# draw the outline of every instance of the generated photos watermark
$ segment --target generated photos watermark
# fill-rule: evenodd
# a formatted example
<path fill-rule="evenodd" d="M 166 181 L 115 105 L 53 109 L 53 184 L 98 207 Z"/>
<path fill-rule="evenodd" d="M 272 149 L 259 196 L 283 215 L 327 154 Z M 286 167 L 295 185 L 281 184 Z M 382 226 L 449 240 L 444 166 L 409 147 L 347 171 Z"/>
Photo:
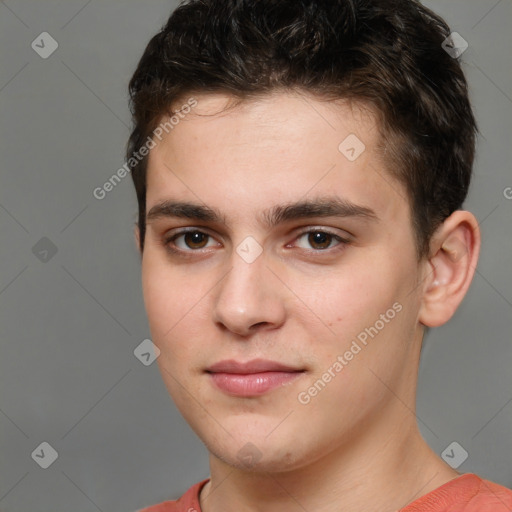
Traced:
<path fill-rule="evenodd" d="M 103 200 L 109 192 L 111 192 L 132 170 L 141 161 L 149 154 L 150 150 L 154 149 L 160 141 L 162 141 L 163 136 L 173 130 L 185 116 L 191 112 L 192 108 L 196 107 L 198 103 L 196 99 L 191 96 L 187 101 L 173 116 L 160 123 L 152 132 L 152 136 L 148 136 L 146 142 L 136 151 L 132 155 L 101 187 L 96 187 L 93 191 L 93 196 L 99 200 Z"/>
<path fill-rule="evenodd" d="M 366 328 L 360 332 L 352 342 L 349 348 L 342 355 L 338 355 L 336 359 L 322 375 L 319 379 L 318 379 L 307 389 L 300 392 L 297 397 L 298 401 L 303 405 L 309 404 L 313 398 L 319 394 L 355 357 L 358 354 L 367 346 L 369 341 L 374 338 L 402 311 L 403 307 L 399 302 L 395 302 L 385 313 L 381 314 L 372 326 Z"/>

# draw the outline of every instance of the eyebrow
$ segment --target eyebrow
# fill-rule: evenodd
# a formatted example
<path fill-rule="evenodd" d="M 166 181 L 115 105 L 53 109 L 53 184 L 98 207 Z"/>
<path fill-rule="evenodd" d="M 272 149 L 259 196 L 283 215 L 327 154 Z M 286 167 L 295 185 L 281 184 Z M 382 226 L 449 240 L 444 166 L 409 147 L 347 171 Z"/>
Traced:
<path fill-rule="evenodd" d="M 356 204 L 338 197 L 330 197 L 311 200 L 307 200 L 277 205 L 261 213 L 260 222 L 270 228 L 284 222 L 315 217 L 356 217 L 376 221 L 378 217 L 374 210 L 366 206 Z M 226 224 L 226 220 L 219 210 L 203 205 L 190 202 L 183 202 L 167 200 L 163 200 L 152 207 L 147 215 L 147 221 L 170 217 L 224 224 Z"/>

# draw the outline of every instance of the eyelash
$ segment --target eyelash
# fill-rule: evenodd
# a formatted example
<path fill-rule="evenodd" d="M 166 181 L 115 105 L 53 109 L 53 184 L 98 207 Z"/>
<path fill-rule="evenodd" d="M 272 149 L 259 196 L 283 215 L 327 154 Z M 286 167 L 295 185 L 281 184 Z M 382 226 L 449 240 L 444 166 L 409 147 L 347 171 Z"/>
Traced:
<path fill-rule="evenodd" d="M 185 257 L 190 256 L 195 252 L 199 253 L 206 248 L 192 249 L 190 248 L 186 250 L 177 248 L 175 246 L 175 242 L 177 239 L 190 233 L 199 233 L 206 236 L 206 237 L 213 238 L 213 236 L 205 232 L 195 228 L 181 230 L 165 238 L 163 242 L 166 249 L 168 251 L 172 254 L 178 254 Z M 342 249 L 351 242 L 350 240 L 323 228 L 321 229 L 313 229 L 309 229 L 301 232 L 296 236 L 295 240 L 299 240 L 303 236 L 316 233 L 320 233 L 328 235 L 332 237 L 332 241 L 339 242 L 331 247 L 324 249 L 306 249 L 302 248 L 302 250 L 311 253 L 332 253 L 333 251 Z M 288 243 L 285 247 L 289 247 Z"/>

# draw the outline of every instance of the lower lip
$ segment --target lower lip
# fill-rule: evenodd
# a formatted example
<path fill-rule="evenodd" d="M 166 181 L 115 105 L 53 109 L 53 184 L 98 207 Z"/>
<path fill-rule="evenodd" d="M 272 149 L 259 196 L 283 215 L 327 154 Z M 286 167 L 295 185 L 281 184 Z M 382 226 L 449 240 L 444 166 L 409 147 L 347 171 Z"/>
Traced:
<path fill-rule="evenodd" d="M 278 387 L 285 385 L 300 376 L 303 372 L 290 372 L 270 371 L 265 372 L 250 374 L 216 373 L 209 373 L 210 377 L 215 385 L 224 392 L 234 395 L 242 397 L 258 396 Z"/>

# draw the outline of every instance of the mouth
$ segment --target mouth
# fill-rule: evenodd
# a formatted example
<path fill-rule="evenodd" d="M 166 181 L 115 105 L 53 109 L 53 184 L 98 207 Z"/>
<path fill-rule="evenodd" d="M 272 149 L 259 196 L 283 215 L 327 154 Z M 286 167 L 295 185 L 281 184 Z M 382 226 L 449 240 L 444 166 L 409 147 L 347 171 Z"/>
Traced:
<path fill-rule="evenodd" d="M 233 396 L 244 397 L 250 397 L 259 396 L 272 390 L 288 384 L 305 373 L 305 369 L 289 366 L 278 362 L 260 359 L 256 359 L 248 362 L 240 362 L 233 360 L 229 360 L 221 361 L 209 367 L 206 371 L 212 383 L 215 387 L 228 394 Z"/>

